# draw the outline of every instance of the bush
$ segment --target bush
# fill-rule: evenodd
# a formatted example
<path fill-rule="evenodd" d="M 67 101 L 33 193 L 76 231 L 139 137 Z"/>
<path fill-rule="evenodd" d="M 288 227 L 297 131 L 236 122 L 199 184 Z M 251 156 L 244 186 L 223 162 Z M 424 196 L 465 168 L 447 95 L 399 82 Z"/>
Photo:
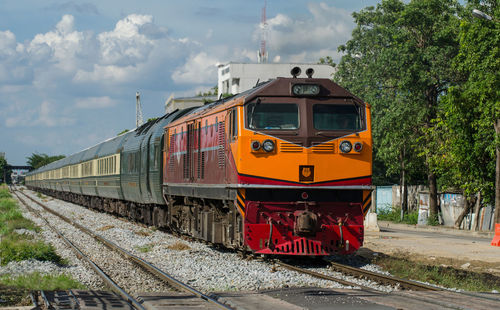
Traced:
<path fill-rule="evenodd" d="M 86 289 L 86 287 L 72 278 L 71 276 L 63 274 L 61 275 L 46 275 L 35 272 L 26 275 L 22 275 L 14 278 L 7 276 L 2 276 L 0 279 L 0 283 L 13 287 L 23 288 L 33 290 L 56 290 L 79 289 Z"/>
<path fill-rule="evenodd" d="M 5 265 L 12 261 L 19 261 L 33 259 L 41 261 L 48 261 L 63 265 L 67 262 L 58 255 L 52 245 L 43 243 L 42 241 L 36 241 L 27 239 L 26 236 L 14 234 L 11 234 L 6 237 L 4 237 L 0 243 L 0 257 L 1 265 Z"/>
<path fill-rule="evenodd" d="M 8 190 L 9 189 L 3 186 L 1 186 L 0 189 L 0 199 L 3 198 L 11 198 L 11 196 Z"/>
<path fill-rule="evenodd" d="M 18 208 L 17 204 L 15 200 L 11 198 L 0 198 L 0 212 L 6 212 L 12 210 L 18 210 Z"/>
<path fill-rule="evenodd" d="M 403 217 L 403 220 L 401 220 L 401 208 L 393 206 L 390 210 L 384 210 L 377 213 L 378 220 L 382 220 L 389 221 L 397 223 L 403 223 L 412 225 L 416 225 L 418 222 L 418 211 L 413 211 L 409 213 L 405 213 Z"/>

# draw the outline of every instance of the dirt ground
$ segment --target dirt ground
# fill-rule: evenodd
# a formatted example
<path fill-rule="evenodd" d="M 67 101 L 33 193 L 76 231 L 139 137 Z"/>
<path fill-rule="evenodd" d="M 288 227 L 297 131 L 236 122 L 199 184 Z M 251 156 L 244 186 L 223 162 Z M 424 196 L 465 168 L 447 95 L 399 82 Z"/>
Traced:
<path fill-rule="evenodd" d="M 491 238 L 487 235 L 482 235 L 476 236 L 459 231 L 455 234 L 444 230 L 441 232 L 435 229 L 417 229 L 403 225 L 392 224 L 385 222 L 379 223 L 381 230 L 380 232 L 372 232 L 366 231 L 365 236 L 364 247 L 360 249 L 360 253 L 367 252 L 379 252 L 393 256 L 402 257 L 432 265 L 450 266 L 455 268 L 478 272 L 484 272 L 500 276 L 500 247 L 491 246 Z"/>

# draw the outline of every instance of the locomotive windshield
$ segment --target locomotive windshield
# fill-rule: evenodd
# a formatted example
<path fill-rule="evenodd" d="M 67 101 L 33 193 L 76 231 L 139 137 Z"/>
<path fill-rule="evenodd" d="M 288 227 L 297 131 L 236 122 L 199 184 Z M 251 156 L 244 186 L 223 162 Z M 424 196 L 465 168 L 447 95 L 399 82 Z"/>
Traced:
<path fill-rule="evenodd" d="M 361 119 L 357 108 L 353 105 L 338 105 L 318 104 L 313 105 L 313 118 L 314 128 L 317 130 L 343 130 L 354 131 L 362 129 Z"/>
<path fill-rule="evenodd" d="M 247 123 L 250 129 L 289 130 L 299 129 L 299 116 L 297 104 L 287 103 L 251 103 L 247 105 Z"/>

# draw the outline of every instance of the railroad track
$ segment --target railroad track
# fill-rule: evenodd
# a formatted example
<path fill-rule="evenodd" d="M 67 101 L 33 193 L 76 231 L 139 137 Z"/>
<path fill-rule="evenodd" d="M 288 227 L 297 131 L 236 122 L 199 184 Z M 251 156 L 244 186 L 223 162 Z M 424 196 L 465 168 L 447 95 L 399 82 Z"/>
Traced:
<path fill-rule="evenodd" d="M 22 193 L 22 195 L 38 205 L 48 212 L 58 217 L 64 221 L 76 227 L 135 264 L 148 271 L 158 279 L 166 283 L 177 290 L 182 292 L 186 292 L 195 296 L 207 304 L 204 306 L 210 306 L 221 309 L 232 309 L 226 305 L 219 302 L 214 298 L 203 293 L 180 281 L 148 262 L 136 256 L 109 240 L 95 233 L 86 227 L 55 211 L 42 203 L 19 191 L 11 190 L 12 192 L 26 208 L 39 217 L 59 236 L 76 252 L 78 257 L 84 259 L 101 278 L 108 287 L 131 304 L 134 308 L 142 310 L 145 309 L 139 300 L 133 297 L 118 285 L 98 266 L 59 231 L 42 216 L 39 211 L 29 206 L 24 199 L 20 197 L 17 193 Z M 41 297 L 44 301 L 49 299 Z M 49 305 L 46 307 L 50 309 Z"/>
<path fill-rule="evenodd" d="M 366 279 L 384 285 L 396 287 L 404 290 L 421 291 L 441 291 L 441 288 L 425 284 L 410 280 L 403 279 L 374 272 L 334 262 L 324 259 L 323 261 L 327 263 L 332 269 L 354 277 Z M 358 287 L 363 290 L 368 291 L 379 291 L 371 287 L 365 286 L 360 284 L 317 272 L 290 264 L 276 258 L 273 263 L 278 266 L 326 280 L 334 281 L 347 286 Z"/>
<path fill-rule="evenodd" d="M 354 267 L 347 265 L 329 261 L 324 260 L 329 264 L 331 268 L 335 270 L 355 277 L 368 279 L 378 283 L 398 287 L 405 290 L 424 291 L 441 291 L 442 289 L 438 287 L 414 281 L 410 280 L 403 279 L 374 272 Z"/>

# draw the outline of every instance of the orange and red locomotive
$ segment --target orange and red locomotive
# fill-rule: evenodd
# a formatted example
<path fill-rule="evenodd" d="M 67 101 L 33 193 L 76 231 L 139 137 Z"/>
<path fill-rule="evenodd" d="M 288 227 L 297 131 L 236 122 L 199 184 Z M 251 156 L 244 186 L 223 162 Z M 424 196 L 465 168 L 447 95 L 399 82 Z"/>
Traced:
<path fill-rule="evenodd" d="M 135 129 L 31 172 L 26 177 L 27 186 L 53 196 L 151 225 L 172 229 L 217 244 L 262 254 L 285 255 L 308 255 L 312 256 L 353 253 L 363 244 L 363 218 L 371 203 L 372 143 L 370 124 L 370 106 L 332 81 L 310 78 L 279 78 L 262 83 L 243 93 L 199 107 L 175 111 Z"/>
<path fill-rule="evenodd" d="M 204 239 L 231 247 L 246 247 L 254 252 L 262 254 L 313 255 L 347 254 L 355 251 L 363 244 L 363 218 L 371 202 L 372 148 L 369 105 L 328 79 L 300 78 L 277 78 L 231 98 L 207 105 L 166 126 L 163 183 L 163 192 L 178 221 L 175 225 L 185 232 Z"/>

